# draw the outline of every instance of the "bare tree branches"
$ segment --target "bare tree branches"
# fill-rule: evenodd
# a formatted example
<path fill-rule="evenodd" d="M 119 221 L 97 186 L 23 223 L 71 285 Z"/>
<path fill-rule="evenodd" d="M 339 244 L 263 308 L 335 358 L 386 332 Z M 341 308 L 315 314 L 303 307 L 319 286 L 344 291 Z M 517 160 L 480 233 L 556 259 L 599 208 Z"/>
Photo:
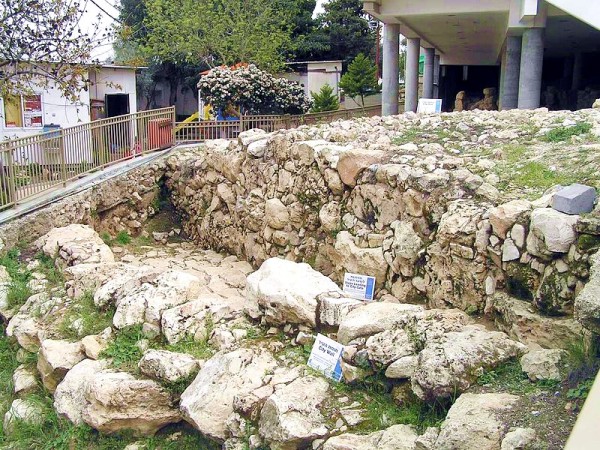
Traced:
<path fill-rule="evenodd" d="M 87 0 L 83 6 L 79 0 L 0 0 L 0 98 L 30 93 L 36 88 L 47 88 L 52 85 L 71 101 L 77 101 L 79 92 L 88 80 L 88 65 L 93 63 L 92 52 L 95 47 L 108 38 L 108 31 L 97 29 L 92 35 L 82 31 L 81 21 Z"/>

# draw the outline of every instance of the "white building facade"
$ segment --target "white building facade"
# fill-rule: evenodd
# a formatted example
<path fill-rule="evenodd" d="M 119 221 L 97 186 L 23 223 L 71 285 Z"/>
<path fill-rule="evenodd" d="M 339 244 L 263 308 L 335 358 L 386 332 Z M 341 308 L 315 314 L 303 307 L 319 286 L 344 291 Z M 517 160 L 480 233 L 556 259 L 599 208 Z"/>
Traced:
<path fill-rule="evenodd" d="M 419 56 L 422 47 L 425 58 L 422 98 L 435 98 L 444 94 L 447 101 L 458 92 L 470 72 L 485 74 L 488 82 L 498 88 L 500 109 L 533 109 L 551 102 L 558 108 L 586 107 L 588 100 L 582 90 L 600 89 L 598 64 L 600 53 L 600 1 L 580 0 L 418 0 L 363 0 L 365 11 L 384 23 L 383 66 L 383 114 L 398 114 L 399 35 L 407 37 L 407 56 L 405 76 L 405 110 L 416 111 L 419 95 Z M 434 80 L 439 79 L 449 92 L 444 93 L 435 88 Z M 444 80 L 444 76 L 452 72 L 456 67 L 457 79 Z"/>
<path fill-rule="evenodd" d="M 60 91 L 51 86 L 43 89 L 35 89 L 32 95 L 18 97 L 11 100 L 0 98 L 0 140 L 14 139 L 40 133 L 53 127 L 65 128 L 88 122 L 92 120 L 137 112 L 136 87 L 136 69 L 131 67 L 106 65 L 98 69 L 90 69 L 89 77 L 90 81 L 89 86 L 78 93 L 78 101 L 74 103 L 63 97 Z"/>

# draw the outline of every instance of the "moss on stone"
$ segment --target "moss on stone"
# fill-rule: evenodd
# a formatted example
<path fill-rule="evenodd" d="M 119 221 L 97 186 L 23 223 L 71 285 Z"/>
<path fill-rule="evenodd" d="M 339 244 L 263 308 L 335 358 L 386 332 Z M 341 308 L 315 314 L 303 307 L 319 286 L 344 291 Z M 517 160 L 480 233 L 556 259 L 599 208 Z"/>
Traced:
<path fill-rule="evenodd" d="M 587 234 L 583 234 L 579 236 L 577 243 L 577 248 L 584 252 L 588 252 L 592 250 L 600 248 L 600 236 L 596 236 Z"/>

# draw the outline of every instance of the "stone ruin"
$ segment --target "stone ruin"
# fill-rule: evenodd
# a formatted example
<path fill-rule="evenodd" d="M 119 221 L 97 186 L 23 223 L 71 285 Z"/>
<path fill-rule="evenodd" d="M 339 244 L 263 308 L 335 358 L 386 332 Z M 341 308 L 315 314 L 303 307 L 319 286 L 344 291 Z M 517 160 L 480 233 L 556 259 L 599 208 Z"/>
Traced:
<path fill-rule="evenodd" d="M 148 166 L 4 226 L 0 231 L 7 249 L 24 236 L 40 238 L 35 245 L 64 271 L 67 284 L 49 293 L 42 275 L 35 278 L 32 296 L 17 310 L 0 307 L 7 324 L 6 334 L 28 352 L 38 352 L 37 370 L 22 366 L 14 374 L 19 393 L 38 378 L 53 396 L 56 411 L 75 424 L 84 423 L 106 434 L 131 429 L 143 436 L 183 420 L 225 449 L 488 449 L 535 448 L 547 431 L 510 419 L 524 399 L 517 394 L 477 391 L 479 377 L 517 358 L 531 381 L 563 380 L 570 348 L 580 341 L 592 342 L 600 332 L 600 209 L 583 214 L 566 214 L 555 209 L 562 188 L 536 189 L 509 182 L 519 174 L 502 172 L 508 151 L 524 140 L 551 165 L 556 148 L 542 138 L 552 129 L 590 123 L 587 137 L 569 137 L 561 151 L 587 150 L 585 163 L 597 168 L 600 111 L 552 112 L 541 110 L 366 118 L 267 134 L 258 130 L 242 133 L 236 141 L 216 141 L 177 150 Z M 440 425 L 423 429 L 401 423 L 361 433 L 369 400 L 351 400 L 305 366 L 305 356 L 288 351 L 311 344 L 317 331 L 343 343 L 342 368 L 344 382 L 353 385 L 378 373 L 384 377 L 399 408 L 413 401 L 450 406 Z M 145 223 L 158 211 L 157 198 L 163 190 L 182 219 L 182 232 L 191 242 L 158 247 L 140 256 L 107 247 L 90 226 L 98 231 L 143 233 Z M 114 311 L 112 325 L 100 333 L 66 341 L 55 324 L 84 292 L 92 292 L 95 307 Z M 145 339 L 137 372 L 117 369 L 103 351 L 123 330 L 139 326 Z M 368 304 L 348 297 L 340 287 L 346 272 L 376 276 L 376 301 Z M 189 340 L 208 343 L 215 352 L 208 359 L 147 344 L 158 340 L 174 345 Z M 16 415 L 35 416 L 25 397 L 15 399 L 6 420 Z M 164 385 L 186 383 L 181 394 L 174 397 Z M 600 188 L 597 172 L 585 182 Z M 280 333 L 287 337 L 287 344 L 271 339 Z M 270 339 L 253 339 L 258 330 Z"/>

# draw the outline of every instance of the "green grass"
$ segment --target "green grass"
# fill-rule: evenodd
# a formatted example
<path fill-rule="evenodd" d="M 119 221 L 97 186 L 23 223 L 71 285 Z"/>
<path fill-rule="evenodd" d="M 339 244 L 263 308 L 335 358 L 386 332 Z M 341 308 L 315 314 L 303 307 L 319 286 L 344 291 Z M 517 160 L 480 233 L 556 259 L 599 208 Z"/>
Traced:
<path fill-rule="evenodd" d="M 394 402 L 391 393 L 393 384 L 381 374 L 376 374 L 352 385 L 330 382 L 334 390 L 348 397 L 365 405 L 366 410 L 363 416 L 366 420 L 360 424 L 353 430 L 362 433 L 367 433 L 383 429 L 396 424 L 403 424 L 412 425 L 422 432 L 428 427 L 439 426 L 445 417 L 450 405 L 440 403 L 428 404 L 415 397 L 411 398 L 409 402 L 400 406 Z"/>
<path fill-rule="evenodd" d="M 39 405 L 43 412 L 43 421 L 39 426 L 16 421 L 13 431 L 9 434 L 5 434 L 4 430 L 0 430 L 0 445 L 6 448 L 22 450 L 121 450 L 127 445 L 136 441 L 142 444 L 144 449 L 153 450 L 190 450 L 194 449 L 215 450 L 219 448 L 216 444 L 210 442 L 204 438 L 196 431 L 181 425 L 174 425 L 152 437 L 144 438 L 137 438 L 130 432 L 125 431 L 114 435 L 103 435 L 86 425 L 75 426 L 69 421 L 58 416 L 52 406 L 52 397 L 44 394 L 34 394 L 26 397 Z"/>
<path fill-rule="evenodd" d="M 79 298 L 73 302 L 68 311 L 64 314 L 63 319 L 59 327 L 61 334 L 64 338 L 76 340 L 85 336 L 98 334 L 106 328 L 111 326 L 114 314 L 114 309 L 102 309 L 95 306 L 92 292 L 86 292 Z M 81 320 L 80 331 L 75 330 L 72 325 L 75 320 Z"/>
<path fill-rule="evenodd" d="M 120 369 L 135 372 L 137 369 L 137 364 L 142 356 L 142 352 L 136 344 L 143 338 L 142 325 L 134 325 L 134 326 L 123 328 L 117 332 L 114 340 L 110 342 L 107 348 L 102 352 L 100 356 L 106 358 L 111 358 L 113 366 Z"/>
<path fill-rule="evenodd" d="M 215 351 L 210 345 L 207 339 L 199 341 L 195 341 L 190 336 L 174 344 L 165 344 L 153 348 L 158 348 L 173 352 L 182 353 L 186 353 L 198 359 L 208 359 L 214 355 Z"/>
<path fill-rule="evenodd" d="M 31 278 L 31 272 L 26 268 L 25 264 L 21 263 L 19 259 L 19 250 L 14 248 L 0 256 L 0 265 L 4 266 L 11 278 L 11 281 L 8 287 L 7 298 L 8 307 L 11 308 L 18 307 L 24 304 L 31 294 L 31 291 L 27 285 Z"/>
<path fill-rule="evenodd" d="M 573 136 L 575 136 L 589 133 L 593 125 L 584 122 L 580 122 L 573 126 L 567 127 L 558 127 L 551 130 L 545 135 L 545 140 L 549 142 L 562 142 L 567 140 Z"/>
<path fill-rule="evenodd" d="M 100 236 L 103 241 L 106 245 L 112 245 L 112 238 L 110 234 L 108 232 L 104 231 L 105 232 L 100 233 Z"/>
<path fill-rule="evenodd" d="M 117 235 L 114 241 L 120 245 L 127 245 L 131 243 L 132 239 L 128 232 L 126 231 L 120 231 Z"/>
<path fill-rule="evenodd" d="M 410 128 L 405 130 L 404 130 L 401 136 L 396 137 L 392 139 L 392 144 L 397 145 L 401 145 L 409 143 L 415 143 L 419 136 L 423 131 L 418 128 Z"/>
<path fill-rule="evenodd" d="M 521 366 L 518 360 L 513 359 L 491 370 L 485 372 L 477 379 L 477 384 L 488 387 L 495 391 L 508 392 L 512 394 L 525 394 L 534 392 L 540 389 L 555 389 L 560 383 L 552 380 L 545 380 L 535 383 L 530 381 L 527 376 L 522 370 Z"/>
<path fill-rule="evenodd" d="M 53 258 L 41 252 L 36 255 L 36 259 L 39 261 L 40 265 L 38 269 L 46 278 L 51 286 L 51 287 L 64 286 L 65 279 L 63 274 L 61 270 L 56 267 L 56 257 Z"/>

